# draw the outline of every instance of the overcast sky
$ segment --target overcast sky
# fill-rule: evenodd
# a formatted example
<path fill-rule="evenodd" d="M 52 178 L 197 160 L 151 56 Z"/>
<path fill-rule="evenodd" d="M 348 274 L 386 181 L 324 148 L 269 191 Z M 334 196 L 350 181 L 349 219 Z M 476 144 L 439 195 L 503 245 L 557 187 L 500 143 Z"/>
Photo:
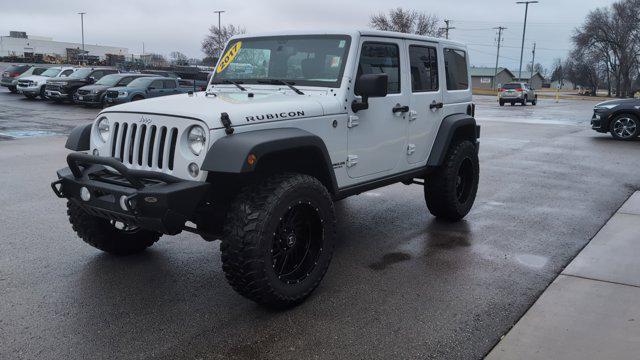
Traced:
<path fill-rule="evenodd" d="M 200 43 L 211 25 L 218 25 L 214 10 L 225 10 L 222 19 L 223 24 L 231 23 L 245 27 L 248 33 L 264 31 L 306 29 L 344 29 L 367 28 L 371 13 L 385 12 L 392 7 L 401 7 L 433 13 L 443 19 L 452 19 L 451 26 L 458 28 L 451 31 L 451 38 L 469 44 L 472 64 L 479 66 L 494 66 L 496 34 L 491 28 L 501 25 L 508 28 L 505 32 L 500 65 L 518 70 L 524 6 L 515 4 L 515 0 L 401 0 L 392 2 L 379 0 L 356 1 L 334 0 L 307 1 L 271 0 L 223 0 L 219 1 L 191 0 L 170 1 L 161 0 L 58 1 L 36 0 L 3 0 L 0 9 L 0 34 L 7 35 L 10 30 L 23 31 L 33 35 L 48 36 L 60 41 L 80 41 L 80 17 L 76 12 L 85 11 L 85 43 L 128 47 L 130 53 L 141 54 L 143 41 L 147 52 L 155 52 L 167 55 L 176 49 L 191 57 L 202 58 Z M 571 46 L 570 39 L 573 29 L 581 24 L 586 14 L 592 9 L 610 5 L 614 0 L 540 0 L 539 4 L 530 5 L 526 40 L 524 62 L 531 61 L 531 49 L 533 42 L 537 43 L 536 61 L 549 67 L 555 57 L 564 57 Z"/>

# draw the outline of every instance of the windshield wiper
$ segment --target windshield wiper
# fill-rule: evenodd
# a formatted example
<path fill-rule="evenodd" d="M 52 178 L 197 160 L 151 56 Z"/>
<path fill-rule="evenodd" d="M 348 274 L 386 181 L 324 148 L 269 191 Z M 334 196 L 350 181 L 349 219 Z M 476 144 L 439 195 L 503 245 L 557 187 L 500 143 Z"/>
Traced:
<path fill-rule="evenodd" d="M 289 88 L 295 92 L 300 95 L 304 95 L 304 93 L 293 85 L 296 83 L 292 82 L 288 82 L 280 79 L 269 79 L 267 80 L 260 80 L 256 81 L 259 83 L 274 84 L 279 84 L 288 86 Z"/>
<path fill-rule="evenodd" d="M 232 81 L 233 80 L 224 79 L 224 80 L 212 82 L 214 84 L 231 84 L 236 86 L 236 87 L 242 91 L 248 91 L 244 87 L 240 85 L 240 82 Z"/>

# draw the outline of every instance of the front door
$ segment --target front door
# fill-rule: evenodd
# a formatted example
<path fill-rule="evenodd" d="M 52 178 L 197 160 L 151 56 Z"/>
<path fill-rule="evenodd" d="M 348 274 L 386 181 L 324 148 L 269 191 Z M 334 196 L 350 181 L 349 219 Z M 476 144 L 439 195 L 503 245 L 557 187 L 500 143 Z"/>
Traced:
<path fill-rule="evenodd" d="M 155 97 L 164 95 L 164 87 L 163 80 L 155 80 L 149 85 L 148 92 L 148 97 Z"/>
<path fill-rule="evenodd" d="M 440 89 L 438 55 L 437 44 L 424 42 L 407 41 L 410 67 L 411 89 L 412 94 L 411 98 L 408 127 L 407 163 L 423 165 L 426 160 L 436 136 L 442 118 L 443 108 L 443 97 Z"/>
<path fill-rule="evenodd" d="M 368 100 L 369 108 L 352 114 L 349 121 L 348 142 L 347 172 L 350 178 L 361 178 L 364 182 L 369 177 L 379 177 L 395 169 L 405 154 L 407 124 L 409 101 L 409 86 L 401 75 L 406 72 L 407 63 L 404 59 L 404 40 L 368 38 L 364 37 L 360 49 L 357 76 L 364 74 L 386 73 L 388 77 L 388 96 L 380 98 L 372 98 Z M 360 100 L 356 92 L 356 99 Z"/>

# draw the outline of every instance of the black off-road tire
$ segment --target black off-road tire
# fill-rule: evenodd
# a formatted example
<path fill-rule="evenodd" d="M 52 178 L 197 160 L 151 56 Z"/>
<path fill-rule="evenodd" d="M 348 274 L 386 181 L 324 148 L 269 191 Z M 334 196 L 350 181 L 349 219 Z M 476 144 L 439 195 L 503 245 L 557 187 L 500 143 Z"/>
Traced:
<path fill-rule="evenodd" d="M 522 99 L 520 103 L 521 105 L 522 106 L 526 106 L 528 101 L 528 98 L 525 96 L 523 100 Z"/>
<path fill-rule="evenodd" d="M 505 102 L 503 101 L 499 101 L 499 104 L 501 107 L 505 105 Z"/>
<path fill-rule="evenodd" d="M 42 100 L 46 100 L 47 98 L 45 91 L 45 86 L 41 86 L 40 90 L 39 95 Z"/>
<path fill-rule="evenodd" d="M 74 230 L 83 241 L 92 246 L 98 249 L 114 255 L 129 255 L 138 253 L 143 251 L 158 241 L 162 234 L 157 232 L 141 229 L 134 231 L 124 231 L 117 228 L 108 220 L 90 215 L 72 201 L 68 201 L 67 204 L 69 220 Z"/>
<path fill-rule="evenodd" d="M 13 86 L 8 86 L 8 90 L 12 93 L 14 93 L 14 94 L 18 92 L 17 89 L 17 87 Z"/>
<path fill-rule="evenodd" d="M 25 97 L 30 100 L 32 100 L 36 98 L 37 97 L 36 95 L 26 94 L 25 93 Z"/>
<path fill-rule="evenodd" d="M 229 283 L 235 291 L 247 298 L 267 307 L 282 309 L 293 307 L 304 301 L 318 285 L 326 272 L 333 254 L 336 235 L 336 221 L 332 198 L 322 183 L 313 177 L 301 174 L 286 173 L 272 176 L 257 184 L 245 187 L 231 204 L 224 227 L 221 248 L 223 270 Z M 308 245 L 303 248 L 302 236 L 289 245 L 291 251 L 299 245 L 308 252 L 298 256 L 302 258 L 300 265 L 296 265 L 292 273 L 283 274 L 276 269 L 277 254 L 281 254 L 281 247 L 287 238 L 281 236 L 284 225 L 292 212 L 304 210 L 308 221 L 306 230 L 301 232 L 309 235 Z M 287 261 L 287 257 L 281 258 L 282 271 Z M 297 271 L 300 279 L 290 279 Z M 315 249 L 313 255 L 310 249 Z"/>
<path fill-rule="evenodd" d="M 532 104 L 534 106 L 538 105 L 537 104 L 537 96 L 533 99 Z"/>
<path fill-rule="evenodd" d="M 424 189 L 425 198 L 429 211 L 436 217 L 451 221 L 457 221 L 465 217 L 471 209 L 475 200 L 479 179 L 479 163 L 476 145 L 471 142 L 467 140 L 453 143 L 449 150 L 442 166 L 433 174 L 426 178 Z"/>

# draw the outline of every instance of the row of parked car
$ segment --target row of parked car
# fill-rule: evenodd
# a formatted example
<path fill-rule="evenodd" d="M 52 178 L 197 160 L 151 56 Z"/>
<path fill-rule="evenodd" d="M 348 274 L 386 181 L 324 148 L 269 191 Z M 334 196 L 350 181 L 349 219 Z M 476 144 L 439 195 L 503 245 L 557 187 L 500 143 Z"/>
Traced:
<path fill-rule="evenodd" d="M 121 72 L 117 69 L 105 67 L 45 67 L 25 65 L 16 65 L 8 67 L 2 74 L 0 85 L 8 88 L 12 93 L 20 93 L 30 99 L 40 98 L 60 102 L 71 102 L 85 105 L 102 107 L 149 98 L 203 90 L 206 88 L 206 81 L 188 80 L 182 79 L 174 72 L 158 70 L 144 70 L 140 72 Z"/>

